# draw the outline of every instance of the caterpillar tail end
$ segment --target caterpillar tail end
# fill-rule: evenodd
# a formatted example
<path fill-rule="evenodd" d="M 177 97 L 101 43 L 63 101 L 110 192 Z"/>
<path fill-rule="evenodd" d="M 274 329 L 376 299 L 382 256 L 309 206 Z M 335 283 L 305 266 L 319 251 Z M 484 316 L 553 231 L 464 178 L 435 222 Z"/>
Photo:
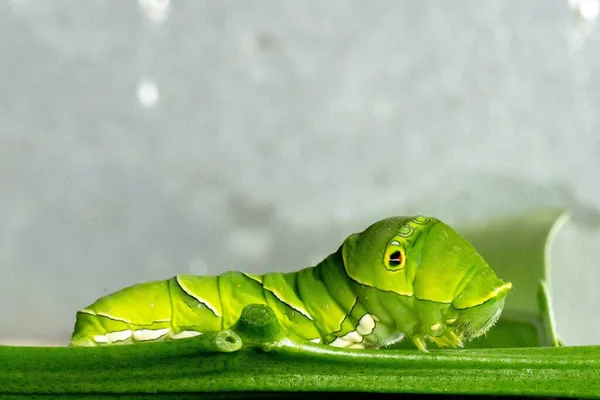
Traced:
<path fill-rule="evenodd" d="M 97 346 L 98 342 L 94 340 L 94 337 L 98 335 L 104 334 L 104 330 L 100 325 L 95 316 L 85 312 L 81 311 L 77 312 L 75 326 L 70 340 L 67 347 L 86 347 Z"/>

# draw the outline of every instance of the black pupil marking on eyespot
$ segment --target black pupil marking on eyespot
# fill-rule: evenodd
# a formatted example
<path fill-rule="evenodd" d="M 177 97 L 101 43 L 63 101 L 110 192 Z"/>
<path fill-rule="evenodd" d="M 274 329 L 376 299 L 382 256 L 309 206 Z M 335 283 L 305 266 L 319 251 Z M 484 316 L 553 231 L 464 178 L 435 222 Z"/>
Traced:
<path fill-rule="evenodd" d="M 389 261 L 389 265 L 392 266 L 397 266 L 401 264 L 402 260 L 402 255 L 400 251 L 394 251 L 390 256 Z"/>

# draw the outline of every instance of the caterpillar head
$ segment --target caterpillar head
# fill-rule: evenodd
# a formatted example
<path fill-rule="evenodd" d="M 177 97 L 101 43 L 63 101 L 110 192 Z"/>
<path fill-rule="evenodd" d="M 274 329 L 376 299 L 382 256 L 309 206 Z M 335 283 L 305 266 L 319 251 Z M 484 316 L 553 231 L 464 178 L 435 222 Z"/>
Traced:
<path fill-rule="evenodd" d="M 437 219 L 423 216 L 408 217 L 393 217 L 377 222 L 361 232 L 348 237 L 341 248 L 346 273 L 357 283 L 374 289 L 386 309 L 397 310 L 393 323 L 395 328 L 409 336 L 421 350 L 426 351 L 425 339 L 434 342 L 440 346 L 462 346 L 463 342 L 484 334 L 498 320 L 504 305 L 504 300 L 511 287 L 511 283 L 500 280 L 487 263 L 471 244 L 450 227 Z"/>

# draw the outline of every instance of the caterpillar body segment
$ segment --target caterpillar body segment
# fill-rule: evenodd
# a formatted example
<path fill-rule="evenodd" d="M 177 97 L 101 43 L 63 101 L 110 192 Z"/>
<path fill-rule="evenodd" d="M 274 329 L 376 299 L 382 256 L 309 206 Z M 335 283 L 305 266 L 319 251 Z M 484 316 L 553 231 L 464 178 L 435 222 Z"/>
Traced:
<path fill-rule="evenodd" d="M 441 346 L 460 347 L 465 342 L 486 332 L 499 318 L 511 284 L 500 279 L 468 241 L 443 222 L 431 217 L 415 216 L 411 217 L 393 217 L 374 223 L 362 232 L 350 235 L 337 250 L 316 266 L 289 273 L 273 272 L 260 275 L 232 271 L 216 276 L 178 275 L 167 280 L 140 283 L 101 298 L 91 305 L 78 311 L 71 346 L 91 346 L 177 339 L 199 335 L 205 332 L 229 328 L 237 321 L 244 307 L 249 304 L 267 304 L 273 309 L 281 325 L 299 337 L 318 343 L 347 348 L 381 348 L 408 337 L 421 351 L 427 351 L 427 341 Z"/>

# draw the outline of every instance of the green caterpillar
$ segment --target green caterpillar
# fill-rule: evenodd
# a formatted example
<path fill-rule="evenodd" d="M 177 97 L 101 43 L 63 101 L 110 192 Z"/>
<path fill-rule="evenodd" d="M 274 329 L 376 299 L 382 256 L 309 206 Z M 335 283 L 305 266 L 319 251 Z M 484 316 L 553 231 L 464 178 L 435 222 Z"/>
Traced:
<path fill-rule="evenodd" d="M 274 272 L 258 275 L 232 271 L 215 276 L 178 275 L 167 280 L 139 283 L 101 298 L 91 305 L 77 312 L 75 327 L 70 346 L 89 346 L 178 339 L 199 335 L 203 332 L 229 328 L 237 321 L 244 306 L 254 303 L 266 304 L 273 309 L 280 323 L 291 332 L 309 341 L 345 348 L 381 348 L 408 337 L 418 349 L 427 353 L 427 340 L 441 347 L 461 347 L 465 342 L 483 334 L 498 320 L 512 285 L 500 279 L 471 244 L 450 227 L 437 219 L 424 216 L 392 217 L 374 223 L 362 232 L 350 235 L 337 250 L 316 266 L 289 273 Z"/>

